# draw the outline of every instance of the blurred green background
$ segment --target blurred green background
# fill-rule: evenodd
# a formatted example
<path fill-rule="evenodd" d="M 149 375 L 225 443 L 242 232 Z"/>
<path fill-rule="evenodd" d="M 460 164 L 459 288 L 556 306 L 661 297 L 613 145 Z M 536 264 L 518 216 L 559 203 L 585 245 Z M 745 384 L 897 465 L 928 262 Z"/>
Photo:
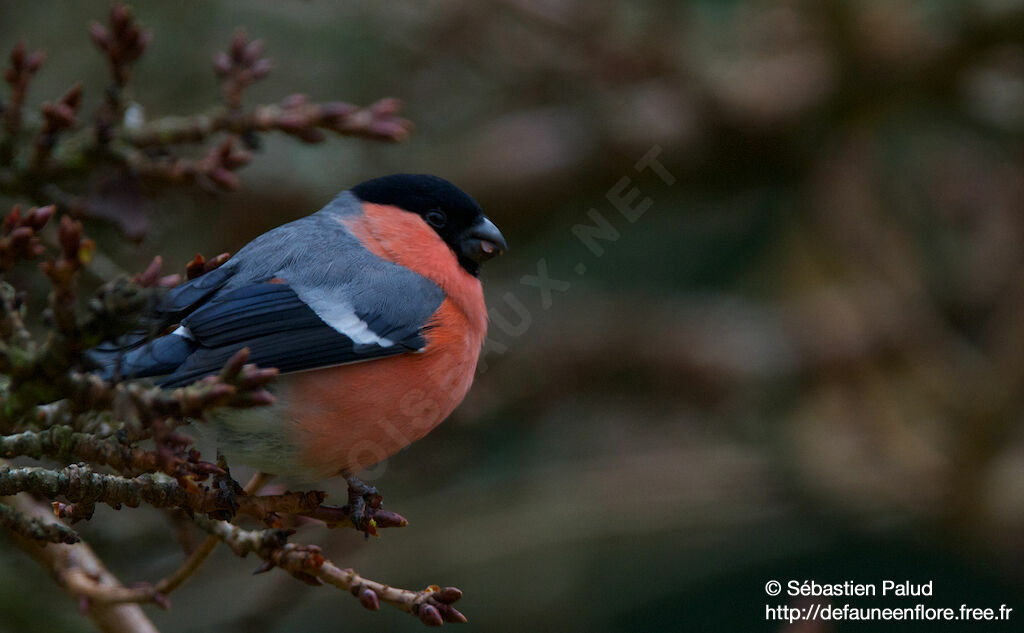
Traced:
<path fill-rule="evenodd" d="M 411 526 L 365 541 L 355 533 L 304 527 L 297 539 L 321 544 L 336 563 L 397 586 L 458 585 L 469 631 L 1024 631 L 1024 265 L 1024 3 L 1017 1 L 652 1 L 625 3 L 580 0 L 156 2 L 132 3 L 155 39 L 137 67 L 133 94 L 149 118 L 202 111 L 218 98 L 210 60 L 240 25 L 265 43 L 275 71 L 246 93 L 248 104 L 276 101 L 292 92 L 365 104 L 385 95 L 402 98 L 417 129 L 407 142 L 393 146 L 343 138 L 312 146 L 269 136 L 235 194 L 172 193 L 151 198 L 149 234 L 140 244 L 126 244 L 109 227 L 89 226 L 104 253 L 128 270 L 139 270 L 157 252 L 176 267 L 196 254 L 232 250 L 277 224 L 316 210 L 338 191 L 369 177 L 400 171 L 437 173 L 472 193 L 503 231 L 512 249 L 482 273 L 493 320 L 485 367 L 466 402 L 447 423 L 373 473 L 388 506 L 409 518 Z M 333 589 L 313 589 L 277 572 L 252 577 L 257 561 L 238 559 L 222 547 L 202 572 L 174 595 L 170 612 L 146 608 L 163 632 L 419 631 L 421 623 L 389 608 L 373 614 Z M 805 604 L 763 593 L 767 580 L 935 581 L 933 598 L 835 599 L 858 606 L 1014 607 L 1010 623 L 784 623 L 765 619 L 765 605 Z M 107 2 L 0 1 L 0 49 L 20 38 L 50 55 L 29 96 L 33 105 L 61 94 L 74 80 L 85 79 L 87 103 L 99 101 L 107 70 L 85 36 L 88 20 L 105 18 Z M 175 568 L 182 552 L 161 513 L 102 509 L 81 531 L 124 582 L 155 580 Z M 13 632 L 90 630 L 71 601 L 33 562 L 8 547 L 0 549 L 0 629 Z M 595 256 L 572 227 L 595 224 L 591 209 L 614 229 Z M 615 188 L 651 205 L 634 223 L 619 213 L 607 196 Z M 635 163 L 652 149 L 675 180 L 673 185 Z M 541 266 L 559 285 L 546 298 L 530 280 Z"/>

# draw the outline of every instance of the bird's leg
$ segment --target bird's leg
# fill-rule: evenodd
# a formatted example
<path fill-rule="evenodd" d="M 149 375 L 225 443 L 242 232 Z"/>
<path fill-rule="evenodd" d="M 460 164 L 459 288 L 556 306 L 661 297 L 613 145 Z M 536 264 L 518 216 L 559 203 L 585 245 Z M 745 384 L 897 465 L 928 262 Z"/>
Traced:
<path fill-rule="evenodd" d="M 214 474 L 212 482 L 217 499 L 218 510 L 209 514 L 211 518 L 230 521 L 234 518 L 238 508 L 237 496 L 245 494 L 244 490 L 232 477 L 224 455 L 218 449 L 217 458 L 217 465 L 225 474 Z"/>
<path fill-rule="evenodd" d="M 368 485 L 355 476 L 349 473 L 344 473 L 348 486 L 348 503 L 346 508 L 356 529 L 368 535 L 376 531 L 372 521 L 372 516 L 376 510 L 380 510 L 382 503 L 382 496 L 376 488 Z"/>

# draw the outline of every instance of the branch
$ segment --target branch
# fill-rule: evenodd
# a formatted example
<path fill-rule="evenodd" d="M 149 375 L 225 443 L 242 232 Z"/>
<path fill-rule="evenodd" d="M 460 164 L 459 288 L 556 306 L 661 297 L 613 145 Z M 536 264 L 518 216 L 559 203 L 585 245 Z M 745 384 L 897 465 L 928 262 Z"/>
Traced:
<path fill-rule="evenodd" d="M 58 583 L 79 599 L 79 608 L 105 633 L 157 633 L 155 628 L 145 615 L 138 604 L 107 604 L 103 598 L 108 595 L 127 590 L 106 568 L 90 547 L 83 542 L 72 545 L 41 545 L 37 541 L 24 538 L 15 531 L 12 542 L 32 556 L 51 572 Z M 25 494 L 3 500 L 13 509 L 41 523 L 55 525 L 61 525 L 47 507 L 34 501 Z"/>
<path fill-rule="evenodd" d="M 103 503 L 117 509 L 124 505 L 135 508 L 144 502 L 157 508 L 178 507 L 189 508 L 198 512 L 216 512 L 224 509 L 226 504 L 214 491 L 196 486 L 192 490 L 168 478 L 162 480 L 148 473 L 135 478 L 130 478 L 95 473 L 86 465 L 70 465 L 59 472 L 37 467 L 13 468 L 6 466 L 0 468 L 0 496 L 28 492 L 50 499 L 64 497 L 75 503 Z"/>
<path fill-rule="evenodd" d="M 145 503 L 157 508 L 181 508 L 194 513 L 222 515 L 241 514 L 265 521 L 273 521 L 278 513 L 312 517 L 327 522 L 330 527 L 357 527 L 352 519 L 353 506 L 321 506 L 326 494 L 321 491 L 294 492 L 265 496 L 242 495 L 237 496 L 197 485 L 193 479 L 183 479 L 181 483 L 169 478 L 146 474 L 131 478 L 95 473 L 85 464 L 72 464 L 59 471 L 36 467 L 14 468 L 0 467 L 0 496 L 29 492 L 48 499 L 63 497 L 76 504 L 102 503 L 117 509 L 126 506 L 133 508 Z M 408 521 L 394 513 L 372 507 L 366 512 L 371 525 L 381 528 L 406 526 Z"/>
<path fill-rule="evenodd" d="M 125 97 L 134 67 L 153 37 L 135 19 L 130 9 L 116 2 L 110 9 L 107 26 L 93 21 L 88 34 L 107 59 L 113 79 L 93 117 L 93 126 L 79 130 L 82 87 L 77 83 L 59 100 L 42 105 L 42 125 L 35 125 L 34 138 L 22 132 L 22 108 L 27 85 L 45 58 L 41 51 L 28 56 L 22 43 L 15 46 L 5 77 L 12 87 L 10 103 L 0 104 L 6 132 L 0 140 L 0 194 L 27 197 L 37 203 L 56 204 L 62 212 L 80 218 L 96 218 L 113 222 L 131 239 L 141 238 L 142 199 L 138 192 L 120 190 L 120 197 L 105 192 L 109 183 L 126 182 L 136 187 L 141 176 L 160 183 L 195 184 L 206 189 L 236 190 L 242 184 L 235 172 L 250 161 L 249 152 L 234 149 L 231 137 L 215 144 L 200 158 L 175 156 L 169 146 L 181 143 L 205 143 L 218 133 L 240 137 L 249 151 L 259 148 L 259 134 L 275 130 L 307 143 L 323 142 L 329 133 L 392 142 L 404 139 L 411 132 L 412 122 L 399 116 L 400 102 L 394 99 L 382 99 L 366 107 L 340 102 L 311 103 L 302 95 L 292 95 L 275 104 L 243 108 L 242 94 L 247 87 L 266 76 L 272 66 L 259 41 L 250 41 L 244 31 L 236 32 L 227 51 L 216 55 L 213 66 L 219 78 L 224 105 L 209 113 L 185 117 L 169 117 L 145 124 L 141 107 L 131 107 Z M 25 149 L 32 149 L 31 160 L 13 160 Z"/>
<path fill-rule="evenodd" d="M 234 137 L 229 137 L 210 149 L 204 157 L 198 160 L 175 157 L 152 159 L 140 153 L 136 153 L 129 161 L 140 175 L 170 183 L 195 183 L 211 191 L 215 186 L 228 191 L 238 190 L 241 186 L 241 179 L 233 172 L 251 162 L 251 154 L 244 150 L 235 149 Z"/>
<path fill-rule="evenodd" d="M 413 591 L 394 587 L 364 578 L 351 569 L 341 569 L 322 557 L 318 547 L 309 545 L 303 546 L 287 543 L 289 532 L 275 529 L 258 531 L 245 530 L 226 522 L 196 517 L 195 522 L 203 529 L 219 538 L 241 557 L 254 552 L 265 562 L 257 572 L 267 571 L 274 567 L 279 567 L 299 579 L 311 584 L 327 583 L 349 592 L 358 598 L 363 606 L 376 611 L 382 601 L 417 617 L 427 625 L 438 626 L 446 622 L 466 622 L 466 617 L 451 605 L 463 596 L 461 590 L 454 587 L 441 588 L 433 586 L 421 591 Z"/>
<path fill-rule="evenodd" d="M 80 538 L 75 531 L 58 522 L 47 522 L 34 517 L 29 517 L 8 505 L 0 503 L 0 526 L 27 539 L 42 542 L 72 544 L 79 542 Z"/>
<path fill-rule="evenodd" d="M 382 99 L 366 107 L 343 102 L 310 103 L 304 95 L 291 95 L 278 104 L 258 106 L 246 113 L 234 112 L 227 109 L 186 117 L 168 117 L 151 122 L 138 128 L 123 129 L 121 135 L 123 140 L 139 148 L 186 143 L 201 143 L 215 133 L 226 132 L 249 138 L 254 132 L 280 131 L 310 143 L 322 142 L 325 137 L 319 130 L 325 130 L 341 135 L 396 142 L 404 139 L 411 131 L 413 123 L 397 115 L 401 108 L 401 101 L 391 98 Z"/>
<path fill-rule="evenodd" d="M 47 457 L 67 462 L 82 461 L 109 466 L 119 472 L 136 474 L 162 472 L 176 478 L 191 476 L 201 481 L 211 474 L 223 474 L 222 470 L 213 464 L 199 461 L 197 452 L 193 451 L 187 459 L 159 450 L 147 450 L 113 439 L 103 439 L 91 433 L 77 432 L 66 426 L 55 426 L 43 431 L 26 431 L 22 433 L 0 437 L 0 457 L 26 456 L 36 459 Z"/>

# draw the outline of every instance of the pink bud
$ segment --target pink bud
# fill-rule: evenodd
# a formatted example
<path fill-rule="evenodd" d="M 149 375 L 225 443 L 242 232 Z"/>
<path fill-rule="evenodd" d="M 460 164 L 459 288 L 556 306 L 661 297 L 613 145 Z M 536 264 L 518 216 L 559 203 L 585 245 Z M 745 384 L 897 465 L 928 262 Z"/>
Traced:
<path fill-rule="evenodd" d="M 449 586 L 434 592 L 434 597 L 439 601 L 445 603 L 451 603 L 457 601 L 462 597 L 463 593 L 459 588 Z"/>
<path fill-rule="evenodd" d="M 98 47 L 105 52 L 109 50 L 110 40 L 109 33 L 105 27 L 98 22 L 93 21 L 89 24 L 88 29 L 89 36 Z"/>
<path fill-rule="evenodd" d="M 372 611 L 377 611 L 380 607 L 379 599 L 375 591 L 369 588 L 363 588 L 359 594 L 359 600 L 363 607 Z"/>
<path fill-rule="evenodd" d="M 427 626 L 443 626 L 443 619 L 437 608 L 429 604 L 422 604 L 419 609 L 418 614 L 419 619 Z"/>

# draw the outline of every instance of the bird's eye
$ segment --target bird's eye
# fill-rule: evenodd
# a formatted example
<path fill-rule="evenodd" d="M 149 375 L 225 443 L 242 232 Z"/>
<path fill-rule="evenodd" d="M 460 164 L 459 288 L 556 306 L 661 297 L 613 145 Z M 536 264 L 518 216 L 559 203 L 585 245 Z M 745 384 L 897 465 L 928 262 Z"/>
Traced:
<path fill-rule="evenodd" d="M 445 213 L 439 209 L 433 209 L 425 214 L 425 220 L 432 226 L 436 228 L 441 228 L 446 224 L 447 218 Z"/>

